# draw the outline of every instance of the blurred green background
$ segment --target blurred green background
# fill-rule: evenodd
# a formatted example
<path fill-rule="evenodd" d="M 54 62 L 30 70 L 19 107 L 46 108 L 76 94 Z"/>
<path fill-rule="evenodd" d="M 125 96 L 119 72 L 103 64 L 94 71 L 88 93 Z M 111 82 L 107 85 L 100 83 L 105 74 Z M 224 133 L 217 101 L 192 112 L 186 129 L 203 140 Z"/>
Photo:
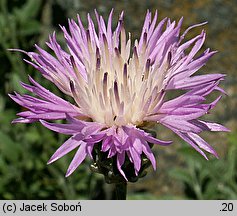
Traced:
<path fill-rule="evenodd" d="M 204 27 L 207 31 L 207 39 L 203 50 L 208 47 L 219 51 L 201 71 L 208 72 L 226 73 L 228 75 L 222 85 L 228 94 L 220 102 L 210 116 L 205 118 L 224 124 L 231 129 L 232 133 L 204 133 L 203 137 L 215 147 L 220 156 L 219 160 L 210 157 L 209 161 L 205 160 L 192 149 L 166 129 L 158 127 L 157 131 L 159 138 L 174 139 L 174 145 L 164 148 L 160 147 L 154 148 L 157 159 L 157 171 L 150 170 L 147 176 L 136 183 L 130 183 L 128 187 L 128 199 L 237 199 L 237 96 L 236 74 L 237 62 L 237 4 L 235 0 L 124 0 L 117 1 L 70 0 L 0 0 L 0 136 L 0 199 L 101 199 L 110 198 L 111 187 L 104 184 L 103 176 L 92 174 L 89 169 L 89 160 L 80 166 L 74 174 L 68 178 L 64 177 L 65 173 L 73 154 L 68 155 L 51 165 L 46 165 L 47 161 L 57 148 L 68 137 L 50 131 L 37 123 L 27 125 L 23 124 L 11 125 L 11 122 L 22 108 L 9 99 L 7 94 L 16 91 L 22 93 L 26 93 L 19 85 L 20 80 L 27 82 L 27 74 L 30 74 L 43 85 L 57 94 L 62 95 L 56 88 L 40 76 L 39 72 L 26 64 L 22 59 L 27 57 L 19 53 L 7 51 L 8 48 L 18 48 L 33 52 L 35 42 L 45 48 L 45 43 L 48 39 L 48 35 L 55 30 L 60 41 L 64 41 L 58 25 L 67 25 L 67 17 L 75 18 L 78 12 L 86 25 L 86 13 L 93 13 L 95 7 L 106 19 L 112 7 L 115 9 L 114 24 L 115 26 L 119 12 L 125 10 L 125 23 L 127 31 L 132 32 L 132 38 L 138 38 L 147 8 L 154 12 L 157 8 L 159 12 L 159 20 L 166 16 L 176 20 L 184 16 L 183 30 L 190 25 L 205 21 L 210 23 Z M 201 32 L 201 27 L 191 31 L 187 39 Z"/>

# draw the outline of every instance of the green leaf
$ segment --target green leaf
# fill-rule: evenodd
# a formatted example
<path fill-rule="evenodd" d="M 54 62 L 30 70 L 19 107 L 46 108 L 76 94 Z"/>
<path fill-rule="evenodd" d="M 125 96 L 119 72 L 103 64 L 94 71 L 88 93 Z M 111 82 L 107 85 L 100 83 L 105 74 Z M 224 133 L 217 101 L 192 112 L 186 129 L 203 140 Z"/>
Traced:
<path fill-rule="evenodd" d="M 42 0 L 29 0 L 20 8 L 15 8 L 14 13 L 14 14 L 19 22 L 23 24 L 24 23 L 26 23 L 31 19 L 37 16 L 38 13 L 40 9 L 42 2 Z"/>
<path fill-rule="evenodd" d="M 20 145 L 19 147 L 18 143 L 14 143 L 14 141 L 6 134 L 4 134 L 1 130 L 0 133 L 0 146 L 1 154 L 9 160 L 15 163 L 19 160 L 20 152 Z"/>
<path fill-rule="evenodd" d="M 189 173 L 189 172 L 184 169 L 180 168 L 175 168 L 169 171 L 169 175 L 177 179 L 186 183 L 190 185 L 192 185 L 192 182 L 193 180 L 190 174 Z"/>
<path fill-rule="evenodd" d="M 194 149 L 189 146 L 185 147 L 183 147 L 179 149 L 178 148 L 178 152 L 185 158 L 185 160 L 193 161 L 196 163 L 194 164 L 206 162 L 206 159 L 201 155 Z"/>
<path fill-rule="evenodd" d="M 23 36 L 26 36 L 38 34 L 40 32 L 40 28 L 41 26 L 39 22 L 35 20 L 29 20 L 28 23 L 27 22 L 24 26 L 24 28 L 20 29 L 19 34 Z"/>

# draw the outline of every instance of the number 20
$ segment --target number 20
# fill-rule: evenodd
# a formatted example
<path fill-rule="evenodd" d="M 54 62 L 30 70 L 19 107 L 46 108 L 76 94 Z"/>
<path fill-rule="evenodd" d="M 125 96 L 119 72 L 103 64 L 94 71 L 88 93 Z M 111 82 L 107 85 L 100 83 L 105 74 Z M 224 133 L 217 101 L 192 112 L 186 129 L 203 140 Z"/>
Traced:
<path fill-rule="evenodd" d="M 223 209 L 220 211 L 233 211 L 233 203 L 222 203 Z"/>

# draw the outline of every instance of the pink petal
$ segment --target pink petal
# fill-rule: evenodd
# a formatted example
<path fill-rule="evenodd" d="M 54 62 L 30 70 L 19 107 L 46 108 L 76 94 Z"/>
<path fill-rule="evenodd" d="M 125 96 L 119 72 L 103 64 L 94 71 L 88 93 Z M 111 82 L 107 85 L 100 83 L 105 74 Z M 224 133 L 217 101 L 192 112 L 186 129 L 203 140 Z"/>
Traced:
<path fill-rule="evenodd" d="M 48 162 L 48 164 L 50 164 L 54 162 L 62 157 L 77 147 L 83 143 L 85 143 L 81 141 L 83 137 L 81 134 L 76 134 L 78 135 L 75 135 L 70 138 L 63 144 L 62 144 L 52 156 Z"/>
<path fill-rule="evenodd" d="M 86 149 L 86 145 L 88 145 L 84 142 L 81 142 L 81 145 L 77 151 L 73 159 L 70 164 L 66 174 L 66 177 L 70 176 L 81 163 L 83 162 L 87 155 Z"/>
<path fill-rule="evenodd" d="M 124 150 L 121 154 L 117 154 L 117 167 L 122 176 L 124 177 L 127 182 L 128 180 L 124 172 L 121 167 L 122 167 L 123 163 L 124 165 L 125 157 L 125 153 Z"/>

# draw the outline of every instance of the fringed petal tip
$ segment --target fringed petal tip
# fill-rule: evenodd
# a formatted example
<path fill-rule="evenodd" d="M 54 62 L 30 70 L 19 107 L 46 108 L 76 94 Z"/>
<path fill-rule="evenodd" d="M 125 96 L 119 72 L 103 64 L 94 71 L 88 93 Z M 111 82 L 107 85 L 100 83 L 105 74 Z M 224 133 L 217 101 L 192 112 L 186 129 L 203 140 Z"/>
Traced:
<path fill-rule="evenodd" d="M 222 125 L 219 125 L 220 127 L 218 131 L 221 132 L 231 132 L 231 129 L 228 128 Z M 216 129 L 216 131 L 217 131 L 217 130 Z"/>
<path fill-rule="evenodd" d="M 58 158 L 52 156 L 49 160 L 48 159 L 47 165 L 49 165 L 56 161 Z"/>
<path fill-rule="evenodd" d="M 75 170 L 70 170 L 68 169 L 65 175 L 66 178 L 70 176 L 74 171 Z"/>
<path fill-rule="evenodd" d="M 27 124 L 35 122 L 37 120 L 24 118 L 20 117 L 22 118 L 13 119 L 15 120 L 11 121 L 12 124 L 23 123 L 27 123 Z"/>
<path fill-rule="evenodd" d="M 13 94 L 8 93 L 7 95 L 13 100 L 15 101 L 15 97 L 17 97 Z"/>
<path fill-rule="evenodd" d="M 219 155 L 217 154 L 219 153 L 215 153 L 215 156 L 214 154 L 215 158 L 220 159 Z"/>
<path fill-rule="evenodd" d="M 17 118 L 19 119 L 15 119 L 11 121 L 11 124 L 23 123 L 24 119 L 22 118 Z"/>
<path fill-rule="evenodd" d="M 226 132 L 231 132 L 231 129 L 227 128 L 223 126 L 224 129 L 221 131 Z"/>
<path fill-rule="evenodd" d="M 14 52 L 20 52 L 24 54 L 28 55 L 28 52 L 25 51 L 20 49 L 10 48 L 6 50 Z"/>

